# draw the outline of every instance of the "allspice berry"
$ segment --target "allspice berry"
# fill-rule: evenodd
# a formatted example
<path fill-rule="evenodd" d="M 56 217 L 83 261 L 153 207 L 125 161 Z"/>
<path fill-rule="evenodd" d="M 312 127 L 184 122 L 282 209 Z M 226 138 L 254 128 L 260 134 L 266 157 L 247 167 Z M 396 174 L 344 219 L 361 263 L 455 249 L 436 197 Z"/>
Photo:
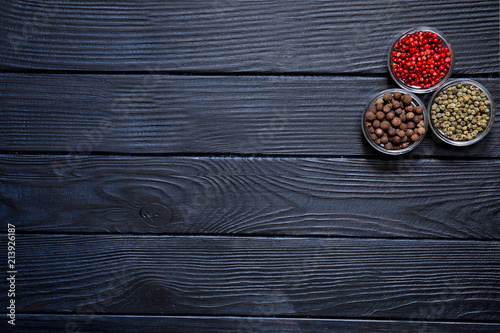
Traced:
<path fill-rule="evenodd" d="M 393 94 L 389 93 L 385 93 L 381 98 L 377 98 L 374 104 L 369 106 L 364 115 L 364 123 L 367 135 L 370 138 L 374 145 L 382 147 L 388 150 L 397 150 L 407 148 L 415 142 L 419 141 L 421 137 L 425 134 L 424 112 L 422 107 L 416 107 L 412 104 L 413 100 L 411 95 L 400 92 L 396 92 Z"/>
<path fill-rule="evenodd" d="M 374 112 L 370 111 L 368 111 L 365 115 L 365 119 L 368 121 L 372 121 L 376 119 L 376 116 Z"/>
<path fill-rule="evenodd" d="M 411 104 L 412 100 L 412 99 L 411 95 L 407 94 L 403 95 L 401 99 L 402 99 L 403 103 L 407 104 L 407 105 Z"/>
<path fill-rule="evenodd" d="M 383 130 L 387 132 L 389 130 L 390 126 L 390 125 L 389 121 L 385 120 L 381 122 L 380 127 Z"/>
<path fill-rule="evenodd" d="M 399 118 L 394 118 L 391 122 L 392 126 L 397 127 L 395 128 L 399 127 L 399 126 L 401 123 L 401 119 Z"/>
<path fill-rule="evenodd" d="M 417 106 L 415 109 L 415 113 L 418 115 L 422 115 L 424 110 L 422 106 Z"/>

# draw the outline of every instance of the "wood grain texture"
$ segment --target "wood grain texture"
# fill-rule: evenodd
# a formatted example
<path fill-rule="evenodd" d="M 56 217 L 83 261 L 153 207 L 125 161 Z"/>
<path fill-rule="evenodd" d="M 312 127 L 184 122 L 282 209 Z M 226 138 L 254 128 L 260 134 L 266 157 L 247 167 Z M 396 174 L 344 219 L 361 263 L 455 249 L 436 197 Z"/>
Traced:
<path fill-rule="evenodd" d="M 95 70 L 129 71 L 158 70 L 232 72 L 244 72 L 385 73 L 387 69 L 385 59 L 390 43 L 399 33 L 413 26 L 429 25 L 442 30 L 455 46 L 457 58 L 456 73 L 483 74 L 499 72 L 499 5 L 498 1 L 384 1 L 306 1 L 292 0 L 275 2 L 263 1 L 174 1 L 152 0 L 101 1 L 87 0 L 72 1 L 58 0 L 45 1 L 39 0 L 1 0 L 0 67 L 6 69 Z"/>
<path fill-rule="evenodd" d="M 16 235 L 19 278 L 16 282 L 16 305 L 18 313 L 133 314 L 258 316 L 262 317 L 285 316 L 335 318 L 476 321 L 499 322 L 500 315 L 500 243 L 495 241 L 452 241 L 318 238 L 286 238 L 183 236 L 120 236 Z M 5 305 L 7 292 L 1 293 L 0 301 Z"/>
<path fill-rule="evenodd" d="M 0 74 L 0 108 L 2 115 L 0 126 L 0 151 L 23 151 L 81 153 L 110 152 L 118 153 L 233 154 L 352 156 L 380 155 L 362 136 L 360 125 L 362 112 L 371 96 L 394 85 L 384 78 L 359 77 L 213 76 L 128 75 L 50 75 Z M 498 116 L 493 128 L 485 139 L 473 146 L 458 148 L 435 142 L 431 135 L 413 152 L 413 156 L 467 156 L 500 157 L 500 121 Z M 481 78 L 481 82 L 491 91 L 497 104 L 500 105 L 500 87 L 498 78 Z"/>
<path fill-rule="evenodd" d="M 240 333 L 263 332 L 306 333 L 329 333 L 333 332 L 352 333 L 364 332 L 371 333 L 413 332 L 426 333 L 498 333 L 500 329 L 500 324 L 490 323 L 468 323 L 450 322 L 377 320 L 318 319 L 292 318 L 242 317 L 208 317 L 186 316 L 154 316 L 83 315 L 19 314 L 16 323 L 15 332 L 45 333 L 68 332 L 93 332 L 112 333 L 116 332 L 129 333 L 152 332 L 185 333 Z M 0 327 L 7 329 L 6 321 L 0 321 Z"/>
<path fill-rule="evenodd" d="M 455 161 L 402 158 L 391 160 L 297 158 L 212 158 L 85 156 L 59 156 L 5 155 L 0 158 L 0 220 L 18 225 L 20 232 L 101 233 L 140 233 L 254 235 L 332 235 L 356 237 L 452 238 L 461 239 L 500 239 L 500 160 Z M 143 216 L 150 209 L 151 214 Z"/>

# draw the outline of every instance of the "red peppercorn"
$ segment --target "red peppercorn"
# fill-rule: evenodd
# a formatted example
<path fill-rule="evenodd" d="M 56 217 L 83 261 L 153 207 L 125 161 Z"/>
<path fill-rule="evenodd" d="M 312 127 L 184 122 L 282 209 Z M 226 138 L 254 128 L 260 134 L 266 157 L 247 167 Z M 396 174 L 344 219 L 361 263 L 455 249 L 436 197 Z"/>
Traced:
<path fill-rule="evenodd" d="M 448 47 L 443 44 L 443 40 L 435 33 L 428 31 L 420 31 L 404 36 L 395 43 L 393 51 L 391 53 L 391 59 L 390 68 L 396 78 L 406 85 L 421 88 L 428 88 L 440 82 L 441 78 L 445 77 L 450 68 L 451 58 L 451 53 Z"/>

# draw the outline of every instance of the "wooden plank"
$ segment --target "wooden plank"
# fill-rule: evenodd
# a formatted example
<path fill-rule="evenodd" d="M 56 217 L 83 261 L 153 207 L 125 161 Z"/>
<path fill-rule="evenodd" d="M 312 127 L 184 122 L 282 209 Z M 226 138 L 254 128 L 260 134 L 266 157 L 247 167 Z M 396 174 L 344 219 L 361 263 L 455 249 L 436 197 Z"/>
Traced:
<path fill-rule="evenodd" d="M 20 232 L 101 233 L 140 233 L 258 235 L 334 235 L 354 237 L 454 238 L 459 239 L 500 239 L 498 224 L 500 209 L 500 160 L 457 161 L 417 159 L 378 160 L 356 159 L 282 158 L 212 158 L 86 156 L 61 156 L 3 155 L 0 159 L 0 220 L 18 225 Z"/>
<path fill-rule="evenodd" d="M 16 249 L 18 279 L 16 279 L 16 313 L 34 313 L 200 315 L 255 316 L 263 317 L 284 316 L 335 318 L 470 321 L 499 322 L 500 316 L 500 243 L 495 241 L 456 241 L 314 238 L 289 238 L 182 236 L 27 235 L 17 234 Z M 2 293 L 0 300 L 4 305 L 7 300 L 7 293 Z"/>
<path fill-rule="evenodd" d="M 362 135 L 360 126 L 362 113 L 367 102 L 372 95 L 393 85 L 386 78 L 348 77 L 226 76 L 116 75 L 48 75 L 0 74 L 0 81 L 2 121 L 0 125 L 0 151 L 23 151 L 81 153 L 110 152 L 118 153 L 229 154 L 363 156 L 380 154 L 368 144 Z M 500 130 L 497 121 L 489 135 L 476 145 L 460 148 L 435 143 L 430 135 L 412 154 L 416 156 L 467 156 L 500 157 Z M 500 106 L 500 87 L 498 78 L 481 78 L 481 82 L 493 93 L 496 103 Z"/>
<path fill-rule="evenodd" d="M 497 0 L 481 1 L 364 1 L 305 1 L 294 0 L 271 2 L 263 0 L 239 1 L 174 1 L 152 0 L 140 2 L 134 0 L 114 1 L 78 0 L 70 3 L 66 0 L 1 0 L 0 67 L 6 69 L 13 69 L 137 71 L 155 70 L 237 72 L 378 73 L 386 73 L 386 55 L 391 41 L 399 33 L 413 26 L 429 25 L 441 29 L 451 40 L 456 50 L 457 60 L 456 72 L 462 74 L 499 74 L 498 56 L 499 4 Z"/>
<path fill-rule="evenodd" d="M 357 332 L 396 332 L 445 333 L 498 333 L 500 329 L 500 324 L 492 323 L 446 322 L 377 320 L 320 319 L 292 318 L 240 317 L 211 317 L 175 316 L 85 315 L 21 314 L 17 316 L 15 331 L 20 332 L 26 331 L 31 333 L 62 332 L 66 333 L 79 332 L 121 332 L 125 333 L 154 332 L 161 332 L 167 330 L 168 333 L 205 333 L 280 332 L 289 333 L 296 332 L 306 333 Z M 8 328 L 5 320 L 0 322 L 0 327 Z"/>

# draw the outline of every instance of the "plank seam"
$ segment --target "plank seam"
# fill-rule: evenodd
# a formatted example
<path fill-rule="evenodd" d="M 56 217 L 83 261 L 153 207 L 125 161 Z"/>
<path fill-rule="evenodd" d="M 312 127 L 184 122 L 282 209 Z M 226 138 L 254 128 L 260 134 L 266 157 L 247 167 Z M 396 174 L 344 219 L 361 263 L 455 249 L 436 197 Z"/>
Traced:
<path fill-rule="evenodd" d="M 63 74 L 84 75 L 160 75 L 183 76 L 191 76 L 195 75 L 206 76 L 239 76 L 248 77 L 252 76 L 259 77 L 267 76 L 300 77 L 357 77 L 379 78 L 382 77 L 387 78 L 391 78 L 387 72 L 373 73 L 351 72 L 310 72 L 306 71 L 302 72 L 262 72 L 258 71 L 238 72 L 212 71 L 160 71 L 156 70 L 132 71 L 96 71 L 74 70 L 0 70 L 0 74 L 42 74 L 59 75 Z M 459 77 L 470 78 L 500 78 L 500 72 L 492 72 L 490 73 L 476 73 L 472 74 L 464 73 L 453 73 Z"/>
<path fill-rule="evenodd" d="M 267 320 L 272 319 L 281 320 L 279 319 L 302 320 L 306 321 L 311 320 L 336 321 L 357 322 L 377 323 L 378 322 L 401 323 L 407 322 L 416 323 L 436 323 L 451 324 L 455 323 L 460 324 L 464 324 L 468 323 L 473 324 L 500 324 L 500 321 L 487 321 L 483 320 L 479 321 L 474 321 L 457 319 L 453 320 L 434 320 L 422 318 L 394 319 L 389 319 L 382 317 L 372 317 L 368 319 L 364 318 L 348 317 L 323 317 L 317 316 L 297 317 L 293 317 L 285 315 L 275 315 L 267 317 L 259 316 L 250 316 L 219 315 L 215 314 L 198 316 L 190 314 L 177 314 L 173 315 L 163 314 L 143 314 L 111 313 L 100 314 L 98 313 L 91 315 L 72 313 L 47 313 L 30 311 L 29 313 L 16 313 L 16 315 L 23 316 L 49 316 L 53 315 L 60 316 L 80 316 L 83 318 L 91 316 L 96 317 L 116 317 L 120 318 L 127 317 L 137 318 L 146 317 L 163 318 L 196 319 L 214 319 L 218 318 L 233 319 L 257 319 L 261 318 Z M 5 314 L 7 313 L 2 311 L 1 314 Z"/>
<path fill-rule="evenodd" d="M 402 156 L 395 157 L 378 154 L 374 151 L 372 155 L 348 155 L 344 154 L 340 155 L 298 154 L 263 154 L 209 153 L 122 153 L 116 152 L 94 151 L 91 153 L 82 153 L 74 152 L 70 153 L 63 151 L 12 151 L 0 150 L 0 158 L 24 155 L 32 157 L 50 157 L 71 156 L 86 157 L 99 156 L 122 157 L 156 157 L 179 158 L 193 158 L 191 157 L 212 159 L 216 158 L 225 159 L 248 159 L 252 158 L 273 159 L 355 159 L 378 160 L 385 161 L 399 159 L 413 160 L 450 161 L 476 161 L 478 160 L 496 162 L 500 161 L 499 157 L 477 156 L 443 156 L 421 155 L 417 152 Z"/>
<path fill-rule="evenodd" d="M 323 235 L 276 235 L 260 234 L 256 235 L 242 234 L 217 234 L 209 233 L 205 234 L 189 233 L 120 233 L 116 232 L 102 233 L 85 233 L 77 232 L 73 233 L 69 232 L 63 233 L 58 232 L 20 231 L 16 230 L 16 234 L 30 236 L 40 236 L 45 237 L 49 236 L 60 237 L 85 236 L 97 237 L 110 236 L 115 236 L 135 238 L 213 238 L 221 238 L 232 239 L 236 238 L 247 239 L 286 239 L 290 240 L 297 239 L 311 239 L 350 240 L 383 241 L 422 242 L 442 242 L 485 243 L 500 243 L 500 239 L 459 238 L 440 238 L 442 237 L 430 238 L 388 237 L 369 237 L 349 236 L 337 235 L 333 236 Z M 7 235 L 7 231 L 2 231 L 0 234 Z"/>

